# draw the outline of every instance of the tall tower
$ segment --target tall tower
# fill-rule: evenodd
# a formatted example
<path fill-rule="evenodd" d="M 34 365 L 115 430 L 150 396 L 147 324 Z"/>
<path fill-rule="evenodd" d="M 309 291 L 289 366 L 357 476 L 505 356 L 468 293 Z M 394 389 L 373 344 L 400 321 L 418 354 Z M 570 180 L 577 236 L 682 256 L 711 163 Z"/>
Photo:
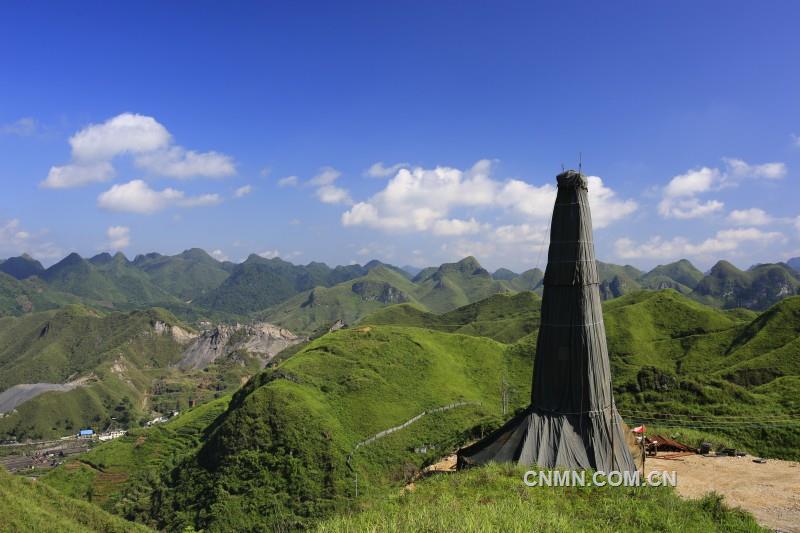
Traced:
<path fill-rule="evenodd" d="M 548 262 L 545 275 L 540 324 L 534 367 L 532 403 L 524 412 L 512 419 L 494 433 L 457 453 L 459 467 L 486 463 L 491 461 L 516 463 L 551 468 L 558 467 L 612 471 L 636 471 L 636 466 L 625 441 L 620 418 L 613 400 L 610 369 L 592 234 L 592 226 L 586 178 L 579 172 L 569 170 L 557 175 L 558 190 L 552 218 Z"/>

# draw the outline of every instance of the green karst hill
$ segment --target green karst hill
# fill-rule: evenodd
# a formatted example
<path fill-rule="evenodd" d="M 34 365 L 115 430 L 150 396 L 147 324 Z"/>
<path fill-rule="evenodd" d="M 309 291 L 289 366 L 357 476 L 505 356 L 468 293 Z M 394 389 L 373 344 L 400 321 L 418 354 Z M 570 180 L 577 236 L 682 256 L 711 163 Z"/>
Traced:
<path fill-rule="evenodd" d="M 45 484 L 9 475 L 0 468 L 0 530 L 7 532 L 21 532 L 44 531 L 81 533 L 85 532 L 120 533 L 153 531 L 143 526 L 130 522 L 109 513 L 90 503 L 67 497 Z"/>

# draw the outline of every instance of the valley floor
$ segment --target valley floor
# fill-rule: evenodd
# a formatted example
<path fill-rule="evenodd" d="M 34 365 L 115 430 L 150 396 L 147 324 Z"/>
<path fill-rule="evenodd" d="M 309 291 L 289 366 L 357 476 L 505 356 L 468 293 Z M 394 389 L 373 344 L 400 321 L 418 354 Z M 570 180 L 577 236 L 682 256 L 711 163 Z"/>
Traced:
<path fill-rule="evenodd" d="M 720 457 L 692 455 L 674 459 L 646 458 L 646 471 L 677 471 L 677 494 L 687 498 L 699 498 L 712 490 L 724 496 L 726 505 L 741 508 L 753 514 L 760 524 L 773 530 L 788 532 L 800 532 L 800 463 L 796 462 L 770 459 L 764 464 L 755 463 L 752 456 L 738 457 Z"/>

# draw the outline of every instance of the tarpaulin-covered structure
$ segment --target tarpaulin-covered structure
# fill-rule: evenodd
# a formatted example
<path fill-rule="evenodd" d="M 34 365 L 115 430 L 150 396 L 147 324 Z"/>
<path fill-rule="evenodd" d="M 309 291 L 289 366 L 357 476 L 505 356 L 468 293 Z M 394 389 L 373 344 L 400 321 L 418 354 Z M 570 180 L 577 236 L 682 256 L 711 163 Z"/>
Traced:
<path fill-rule="evenodd" d="M 486 438 L 458 452 L 459 468 L 496 461 L 555 468 L 636 471 L 636 466 L 626 443 L 621 420 L 613 401 L 610 368 L 599 290 L 599 281 L 592 238 L 592 226 L 586 177 L 571 169 L 557 176 L 558 190 L 552 217 L 548 262 L 544 279 L 540 326 L 534 363 L 532 402 L 529 407 Z"/>

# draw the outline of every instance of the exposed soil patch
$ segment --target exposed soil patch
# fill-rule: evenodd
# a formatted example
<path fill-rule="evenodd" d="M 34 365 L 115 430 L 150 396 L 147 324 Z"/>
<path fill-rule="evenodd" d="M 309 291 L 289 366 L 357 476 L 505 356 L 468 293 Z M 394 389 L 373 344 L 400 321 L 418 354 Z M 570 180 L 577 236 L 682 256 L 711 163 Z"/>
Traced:
<path fill-rule="evenodd" d="M 646 458 L 646 471 L 677 471 L 677 493 L 683 497 L 698 498 L 709 492 L 714 491 L 722 495 L 728 505 L 741 508 L 752 513 L 760 524 L 774 530 L 789 532 L 800 532 L 800 463 L 770 459 L 764 464 L 755 463 L 752 456 L 738 457 L 707 457 L 699 455 L 692 455 L 674 459 Z"/>

